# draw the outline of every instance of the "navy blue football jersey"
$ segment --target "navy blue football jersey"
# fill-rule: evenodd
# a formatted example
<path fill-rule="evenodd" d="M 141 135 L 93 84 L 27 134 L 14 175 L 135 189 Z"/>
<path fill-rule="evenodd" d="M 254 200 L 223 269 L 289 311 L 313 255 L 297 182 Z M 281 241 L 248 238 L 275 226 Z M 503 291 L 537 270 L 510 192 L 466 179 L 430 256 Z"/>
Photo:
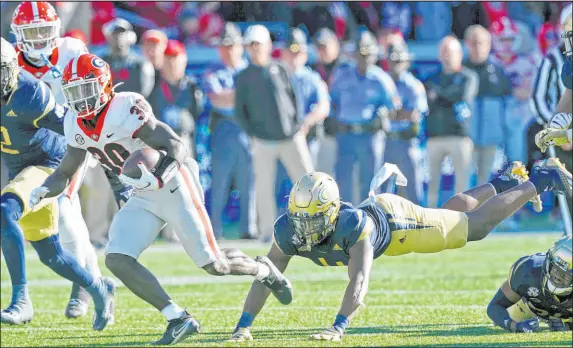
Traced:
<path fill-rule="evenodd" d="M 510 271 L 509 282 L 511 289 L 520 295 L 528 305 L 532 312 L 541 318 L 546 319 L 554 318 L 567 319 L 572 317 L 572 301 L 573 295 L 563 296 L 557 297 L 550 293 L 543 285 L 543 264 L 546 258 L 546 253 L 538 253 L 536 254 L 522 257 L 514 263 Z"/>
<path fill-rule="evenodd" d="M 67 109 L 55 102 L 55 98 L 49 87 L 43 82 L 37 79 L 24 70 L 20 70 L 16 89 L 8 99 L 7 104 L 1 106 L 1 140 L 1 152 L 9 172 L 9 178 L 13 179 L 20 171 L 29 166 L 44 166 L 56 169 L 64 156 L 66 149 L 66 142 L 63 136 L 63 119 Z"/>
<path fill-rule="evenodd" d="M 572 90 L 573 81 L 572 62 L 573 57 L 568 57 L 563 65 L 561 73 L 561 78 L 564 85 L 567 89 Z"/>
<path fill-rule="evenodd" d="M 388 223 L 384 215 L 375 204 L 367 203 L 355 208 L 350 204 L 342 202 L 334 232 L 321 243 L 312 247 L 308 252 L 299 250 L 306 245 L 298 239 L 286 213 L 280 216 L 275 223 L 274 238 L 277 245 L 285 254 L 293 256 L 297 255 L 311 260 L 319 266 L 347 266 L 350 259 L 349 250 L 359 241 L 365 238 L 370 238 L 374 251 L 374 259 L 383 254 L 390 242 L 391 235 L 389 231 Z M 371 233 L 363 232 L 364 227 L 368 218 L 372 219 L 375 227 Z"/>

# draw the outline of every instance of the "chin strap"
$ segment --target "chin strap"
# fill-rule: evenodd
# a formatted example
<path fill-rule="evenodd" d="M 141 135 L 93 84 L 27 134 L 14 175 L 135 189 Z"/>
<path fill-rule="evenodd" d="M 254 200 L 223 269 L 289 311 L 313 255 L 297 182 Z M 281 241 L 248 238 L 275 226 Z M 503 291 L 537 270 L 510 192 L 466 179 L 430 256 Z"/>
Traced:
<path fill-rule="evenodd" d="M 52 64 L 45 54 L 40 54 L 40 56 L 45 65 L 48 66 L 52 75 L 52 77 L 57 78 L 55 79 L 61 78 L 63 74 L 62 73 L 57 67 Z"/>

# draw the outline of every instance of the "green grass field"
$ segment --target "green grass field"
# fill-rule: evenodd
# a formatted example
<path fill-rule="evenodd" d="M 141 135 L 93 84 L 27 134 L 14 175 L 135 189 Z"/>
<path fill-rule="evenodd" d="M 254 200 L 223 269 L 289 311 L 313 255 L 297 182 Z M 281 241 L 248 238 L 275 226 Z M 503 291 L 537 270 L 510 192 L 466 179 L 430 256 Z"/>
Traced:
<path fill-rule="evenodd" d="M 249 278 L 237 277 L 215 278 L 196 268 L 180 247 L 159 245 L 143 254 L 141 261 L 158 275 L 175 301 L 189 310 L 202 323 L 202 333 L 183 342 L 180 346 L 425 346 L 439 347 L 500 346 L 572 346 L 572 333 L 551 333 L 544 323 L 540 332 L 533 334 L 510 334 L 492 326 L 485 312 L 488 302 L 507 275 L 510 266 L 519 256 L 547 250 L 558 234 L 506 234 L 492 236 L 482 242 L 469 244 L 462 249 L 429 255 L 410 255 L 398 257 L 381 257 L 374 264 L 365 308 L 355 318 L 342 341 L 338 343 L 313 342 L 308 339 L 309 335 L 329 326 L 337 312 L 346 284 L 346 268 L 321 268 L 304 259 L 294 259 L 286 273 L 293 283 L 295 295 L 292 305 L 282 306 L 272 297 L 253 325 L 254 342 L 235 344 L 226 342 L 241 313 L 243 302 L 251 283 Z M 69 295 L 70 283 L 63 281 L 39 262 L 31 248 L 27 260 L 31 294 L 36 311 L 34 320 L 25 327 L 1 326 L 1 347 L 21 346 L 143 346 L 159 338 L 167 325 L 163 316 L 122 287 L 118 288 L 115 323 L 102 332 L 94 332 L 91 328 L 91 315 L 77 320 L 67 320 L 62 313 Z M 3 309 L 10 301 L 10 285 L 8 273 L 3 262 L 1 268 L 1 304 Z M 266 248 L 245 244 L 240 247 L 251 256 L 266 253 Z"/>

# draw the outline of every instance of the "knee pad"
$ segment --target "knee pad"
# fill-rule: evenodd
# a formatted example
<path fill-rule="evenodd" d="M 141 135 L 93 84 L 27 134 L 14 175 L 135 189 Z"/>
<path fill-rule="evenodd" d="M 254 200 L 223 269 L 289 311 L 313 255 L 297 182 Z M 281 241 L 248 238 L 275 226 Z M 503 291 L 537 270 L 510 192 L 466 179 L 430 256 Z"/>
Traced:
<path fill-rule="evenodd" d="M 132 269 L 137 260 L 129 256 L 121 254 L 115 253 L 111 253 L 106 255 L 105 260 L 106 267 L 115 275 L 119 277 L 118 274 L 124 274 Z"/>

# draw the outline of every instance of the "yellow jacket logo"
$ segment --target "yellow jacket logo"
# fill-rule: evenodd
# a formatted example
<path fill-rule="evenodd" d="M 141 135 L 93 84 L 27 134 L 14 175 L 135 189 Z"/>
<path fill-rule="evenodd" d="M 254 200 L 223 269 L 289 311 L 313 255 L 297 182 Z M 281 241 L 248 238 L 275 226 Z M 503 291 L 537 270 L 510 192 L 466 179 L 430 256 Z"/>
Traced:
<path fill-rule="evenodd" d="M 7 116 L 14 117 L 18 116 L 13 112 L 15 111 L 11 110 L 7 113 Z"/>

